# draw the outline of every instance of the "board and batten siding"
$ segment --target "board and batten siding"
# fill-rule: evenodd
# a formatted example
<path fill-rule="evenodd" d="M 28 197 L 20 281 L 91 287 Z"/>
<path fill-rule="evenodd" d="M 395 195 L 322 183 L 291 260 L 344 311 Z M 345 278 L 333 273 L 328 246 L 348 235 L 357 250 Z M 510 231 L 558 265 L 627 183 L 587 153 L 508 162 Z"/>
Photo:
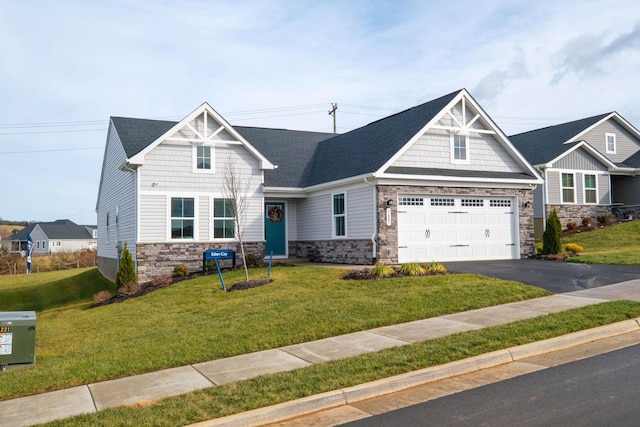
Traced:
<path fill-rule="evenodd" d="M 607 171 L 608 169 L 604 164 L 582 149 L 577 149 L 557 160 L 552 166 L 553 168 L 560 169 L 578 170 L 599 171 Z"/>
<path fill-rule="evenodd" d="M 640 141 L 617 122 L 613 119 L 610 119 L 597 126 L 580 137 L 587 142 L 614 163 L 622 162 L 640 150 Z M 616 153 L 606 153 L 606 133 L 612 133 L 616 135 Z"/>
<path fill-rule="evenodd" d="M 137 214 L 136 205 L 137 188 L 136 172 L 120 169 L 126 159 L 126 156 L 119 137 L 112 123 L 110 123 L 104 158 L 98 198 L 96 208 L 98 232 L 98 257 L 118 259 L 118 242 L 126 243 L 135 263 L 136 246 L 136 218 Z M 109 217 L 109 225 L 107 228 L 107 213 Z"/>

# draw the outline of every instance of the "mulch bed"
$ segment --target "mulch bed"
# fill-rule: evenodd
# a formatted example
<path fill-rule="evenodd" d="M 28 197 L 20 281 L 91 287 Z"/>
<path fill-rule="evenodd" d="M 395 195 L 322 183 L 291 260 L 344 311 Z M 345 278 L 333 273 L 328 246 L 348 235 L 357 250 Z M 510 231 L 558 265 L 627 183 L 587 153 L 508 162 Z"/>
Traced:
<path fill-rule="evenodd" d="M 440 275 L 447 274 L 453 274 L 448 272 L 444 273 L 438 273 L 428 272 L 419 276 L 411 276 L 407 274 L 403 274 L 398 272 L 384 277 L 373 275 L 369 269 L 360 269 L 356 270 L 352 270 L 341 278 L 344 280 L 379 280 L 387 278 L 411 277 L 430 276 Z"/>

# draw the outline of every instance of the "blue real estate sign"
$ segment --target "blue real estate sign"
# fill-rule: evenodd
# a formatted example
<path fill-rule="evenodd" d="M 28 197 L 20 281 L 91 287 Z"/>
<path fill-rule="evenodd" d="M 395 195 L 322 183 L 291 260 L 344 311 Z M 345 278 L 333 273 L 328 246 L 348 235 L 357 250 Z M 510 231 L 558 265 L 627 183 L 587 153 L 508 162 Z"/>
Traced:
<path fill-rule="evenodd" d="M 226 289 L 219 265 L 219 260 L 223 260 L 227 259 L 232 260 L 232 265 L 234 268 L 236 264 L 235 257 L 235 251 L 228 249 L 209 249 L 204 252 L 203 257 L 203 269 L 206 269 L 206 262 L 212 259 L 215 263 L 216 267 L 222 286 L 222 288 L 226 293 Z"/>

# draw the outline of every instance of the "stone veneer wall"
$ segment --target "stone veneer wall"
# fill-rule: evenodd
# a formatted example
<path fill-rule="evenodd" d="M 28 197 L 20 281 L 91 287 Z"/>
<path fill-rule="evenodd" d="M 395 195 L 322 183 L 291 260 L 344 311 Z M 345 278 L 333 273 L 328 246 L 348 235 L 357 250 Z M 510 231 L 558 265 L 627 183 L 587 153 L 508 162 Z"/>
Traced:
<path fill-rule="evenodd" d="M 307 258 L 313 262 L 335 263 L 342 264 L 357 264 L 370 265 L 374 263 L 373 254 L 373 242 L 370 240 L 321 240 L 319 241 L 299 241 L 293 242 L 293 252 L 297 258 Z"/>
<path fill-rule="evenodd" d="M 397 207 L 398 194 L 433 195 L 475 196 L 490 197 L 515 197 L 519 214 L 520 257 L 527 257 L 534 253 L 534 242 L 533 191 L 528 189 L 488 188 L 460 187 L 435 187 L 413 186 L 392 186 L 378 185 L 377 189 L 378 223 L 378 234 L 377 243 L 378 261 L 389 264 L 398 264 L 398 252 Z M 390 199 L 394 202 L 391 208 L 392 219 L 390 227 L 386 225 L 386 205 L 385 201 Z M 524 207 L 528 203 L 528 207 Z"/>
<path fill-rule="evenodd" d="M 582 220 L 586 217 L 592 217 L 594 225 L 597 221 L 597 216 L 607 216 L 611 214 L 611 208 L 607 205 L 570 205 L 564 204 L 554 205 L 550 204 L 546 206 L 546 217 L 548 217 L 551 212 L 555 207 L 563 229 L 566 228 L 567 222 L 575 222 L 579 225 L 582 225 Z"/>
<path fill-rule="evenodd" d="M 139 282 L 142 283 L 150 281 L 157 277 L 168 275 L 172 274 L 176 265 L 183 264 L 187 266 L 190 271 L 201 271 L 203 266 L 203 252 L 208 249 L 235 249 L 236 265 L 242 266 L 242 258 L 239 242 L 220 243 L 194 242 L 173 242 L 171 243 L 140 243 L 136 244 L 137 271 Z M 244 242 L 245 254 L 254 254 L 261 259 L 264 255 L 264 242 Z"/>

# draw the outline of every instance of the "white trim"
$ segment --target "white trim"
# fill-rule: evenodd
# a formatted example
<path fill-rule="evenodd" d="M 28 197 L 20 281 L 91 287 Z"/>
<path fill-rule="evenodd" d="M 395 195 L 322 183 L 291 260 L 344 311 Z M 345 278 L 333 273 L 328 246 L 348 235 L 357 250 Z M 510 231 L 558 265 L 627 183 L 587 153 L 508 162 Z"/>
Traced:
<path fill-rule="evenodd" d="M 561 204 L 577 204 L 577 188 L 576 171 L 567 171 L 559 170 L 560 199 Z M 573 178 L 573 187 L 563 187 L 563 174 L 571 175 Z M 564 189 L 573 189 L 573 196 L 574 200 L 572 202 L 568 202 L 564 200 Z"/>
<path fill-rule="evenodd" d="M 450 132 L 450 160 L 452 164 L 470 164 L 470 140 L 469 135 L 465 132 Z M 456 137 L 464 138 L 464 146 L 465 144 L 464 153 L 464 159 L 457 159 L 455 155 L 455 149 Z"/>
<path fill-rule="evenodd" d="M 585 141 L 580 141 L 570 149 L 565 151 L 556 157 L 557 158 L 552 159 L 543 165 L 542 166 L 549 168 L 553 168 L 555 163 L 572 152 L 580 148 L 583 148 L 597 160 L 604 165 L 610 170 L 619 168 L 616 165 Z"/>
<path fill-rule="evenodd" d="M 589 172 L 582 172 L 582 177 L 583 197 L 582 201 L 584 205 L 599 205 L 598 174 Z M 591 175 L 595 177 L 595 188 L 586 188 L 586 175 Z M 587 201 L 586 198 L 587 190 L 595 190 L 596 197 L 595 198 L 596 201 L 592 203 Z"/>
<path fill-rule="evenodd" d="M 347 210 L 348 212 L 347 203 L 347 193 L 346 191 L 331 193 L 331 207 L 332 239 L 344 239 L 348 238 L 347 219 Z M 341 214 L 335 214 L 334 211 L 335 196 L 340 196 L 338 195 L 343 195 L 344 212 Z M 335 219 L 339 217 L 344 218 L 344 235 L 337 235 L 336 228 Z"/>
<path fill-rule="evenodd" d="M 202 144 L 192 144 L 192 172 L 199 174 L 215 174 L 215 147 L 210 145 Z M 209 151 L 210 169 L 202 169 L 198 168 L 198 148 L 209 148 L 210 153 Z"/>
<path fill-rule="evenodd" d="M 179 195 L 174 195 L 166 194 L 167 201 L 166 204 L 166 242 L 185 242 L 198 241 L 198 205 L 199 199 L 197 195 L 183 193 Z M 193 199 L 194 206 L 193 207 L 194 212 L 193 221 L 193 238 L 184 238 L 176 239 L 172 238 L 172 224 L 171 226 L 172 218 L 171 212 L 172 206 L 172 198 Z M 182 218 L 189 218 L 187 217 L 179 217 Z"/>
<path fill-rule="evenodd" d="M 210 209 L 209 222 L 209 237 L 211 241 L 216 242 L 234 242 L 238 241 L 238 237 L 237 233 L 239 232 L 237 225 L 237 213 L 234 212 L 234 217 L 219 217 L 219 219 L 226 220 L 233 218 L 234 224 L 234 238 L 216 238 L 214 234 L 215 232 L 215 227 L 214 223 L 216 218 L 215 215 L 215 199 L 223 199 L 230 200 L 232 199 L 223 195 L 219 196 L 214 195 L 210 195 L 209 205 Z"/>
<path fill-rule="evenodd" d="M 607 154 L 616 154 L 617 150 L 617 138 L 615 133 L 605 133 L 605 150 Z M 613 144 L 613 149 L 609 149 L 609 139 L 611 136 Z"/>

